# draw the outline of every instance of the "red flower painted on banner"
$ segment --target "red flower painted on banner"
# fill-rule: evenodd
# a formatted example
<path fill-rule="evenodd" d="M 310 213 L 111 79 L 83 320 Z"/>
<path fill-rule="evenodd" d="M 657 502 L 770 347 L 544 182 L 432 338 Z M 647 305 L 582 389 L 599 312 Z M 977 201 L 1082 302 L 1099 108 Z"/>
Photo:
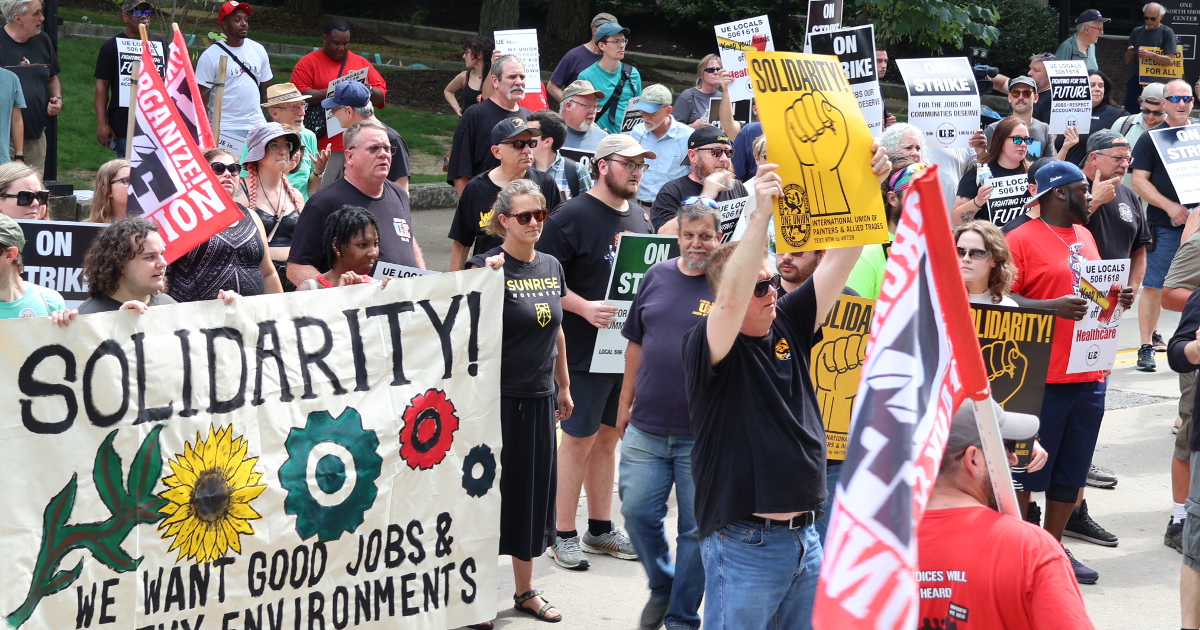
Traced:
<path fill-rule="evenodd" d="M 412 469 L 429 469 L 442 461 L 453 443 L 453 433 L 459 428 L 459 422 L 454 405 L 442 390 L 431 389 L 413 398 L 403 414 L 404 423 L 400 433 L 400 455 Z"/>

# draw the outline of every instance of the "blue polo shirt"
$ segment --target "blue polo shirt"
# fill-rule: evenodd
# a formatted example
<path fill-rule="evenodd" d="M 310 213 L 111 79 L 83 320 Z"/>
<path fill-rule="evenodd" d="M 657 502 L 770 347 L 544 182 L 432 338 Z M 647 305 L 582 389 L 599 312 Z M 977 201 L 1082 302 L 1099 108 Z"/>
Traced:
<path fill-rule="evenodd" d="M 687 153 L 687 143 L 694 129 L 669 116 L 670 128 L 661 139 L 652 132 L 647 130 L 644 122 L 639 122 L 628 134 L 640 143 L 643 149 L 656 153 L 656 159 L 645 159 L 650 167 L 643 176 L 637 196 L 638 200 L 647 203 L 653 203 L 660 189 L 665 183 L 687 175 L 690 171 L 690 165 L 683 165 L 683 160 Z"/>

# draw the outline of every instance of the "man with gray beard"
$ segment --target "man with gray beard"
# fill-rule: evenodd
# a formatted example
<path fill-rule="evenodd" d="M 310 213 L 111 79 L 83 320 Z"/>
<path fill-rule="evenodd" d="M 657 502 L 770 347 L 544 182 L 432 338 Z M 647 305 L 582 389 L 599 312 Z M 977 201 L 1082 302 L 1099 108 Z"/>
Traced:
<path fill-rule="evenodd" d="M 673 220 L 681 207 L 689 204 L 684 200 L 695 197 L 718 201 L 745 197 L 749 194 L 741 182 L 735 180 L 732 163 L 732 143 L 724 132 L 713 126 L 705 126 L 696 129 L 688 139 L 687 154 L 683 163 L 689 165 L 691 169 L 687 175 L 670 181 L 663 185 L 656 196 L 650 212 L 652 224 L 659 233 L 675 233 L 679 226 Z"/>
<path fill-rule="evenodd" d="M 455 132 L 447 170 L 447 182 L 454 186 L 460 195 L 468 182 L 477 175 L 490 170 L 500 165 L 499 159 L 493 156 L 491 135 L 493 128 L 502 120 L 509 118 L 527 119 L 530 114 L 529 110 L 519 105 L 519 101 L 524 98 L 525 71 L 520 60 L 515 55 L 501 55 L 492 64 L 489 77 L 493 88 L 492 95 L 489 99 L 467 109 L 459 120 Z"/>
<path fill-rule="evenodd" d="M 625 374 L 617 411 L 617 430 L 622 433 L 619 488 L 626 528 L 649 579 L 650 597 L 642 613 L 639 628 L 657 628 L 665 621 L 670 627 L 699 628 L 700 621 L 698 612 L 705 584 L 693 505 L 695 492 L 691 469 L 692 433 L 685 390 L 681 348 L 684 334 L 708 315 L 713 299 L 705 274 L 708 254 L 721 242 L 716 203 L 704 200 L 681 207 L 674 222 L 679 234 L 680 257 L 657 263 L 646 272 L 621 333 L 629 340 L 625 355 Z M 673 562 L 664 527 L 667 499 L 674 484 L 678 504 L 677 553 Z"/>

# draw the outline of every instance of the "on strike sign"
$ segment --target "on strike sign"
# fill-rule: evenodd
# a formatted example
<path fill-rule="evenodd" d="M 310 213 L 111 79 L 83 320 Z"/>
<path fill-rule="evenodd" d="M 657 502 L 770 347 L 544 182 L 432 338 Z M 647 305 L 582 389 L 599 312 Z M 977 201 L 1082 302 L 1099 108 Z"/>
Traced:
<path fill-rule="evenodd" d="M 932 59 L 901 59 L 896 62 L 903 76 L 909 96 L 909 121 L 924 133 L 928 147 L 968 149 L 971 136 L 980 129 L 980 100 L 978 88 L 971 66 L 966 58 Z"/>

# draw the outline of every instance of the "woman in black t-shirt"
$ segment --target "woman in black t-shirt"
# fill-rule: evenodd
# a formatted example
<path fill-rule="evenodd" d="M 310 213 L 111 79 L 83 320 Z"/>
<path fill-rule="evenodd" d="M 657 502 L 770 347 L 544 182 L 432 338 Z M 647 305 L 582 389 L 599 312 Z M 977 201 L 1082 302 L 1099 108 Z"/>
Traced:
<path fill-rule="evenodd" d="M 987 165 L 991 172 L 989 179 L 1025 174 L 1028 169 L 1027 152 L 1033 141 L 1027 126 L 1015 117 L 1007 117 L 998 123 L 984 155 L 978 162 Z M 951 216 L 952 223 L 956 227 L 972 219 L 991 220 L 988 202 L 993 192 L 993 186 L 986 181 L 981 187 L 978 176 L 978 165 L 967 170 L 960 181 L 954 206 Z"/>
<path fill-rule="evenodd" d="M 497 197 L 488 231 L 505 237 L 502 245 L 468 260 L 467 268 L 487 266 L 504 270 L 506 284 L 504 305 L 501 374 L 501 420 L 503 437 L 501 490 L 500 554 L 512 556 L 516 590 L 514 595 L 515 609 L 547 621 L 558 621 L 562 615 L 533 589 L 533 558 L 542 555 L 555 537 L 556 455 L 556 422 L 569 418 L 572 411 L 564 336 L 561 330 L 562 310 L 561 299 L 566 293 L 565 273 L 554 256 L 534 250 L 549 212 L 539 186 L 531 180 L 517 179 L 504 186 Z"/>
<path fill-rule="evenodd" d="M 286 278 L 287 261 L 295 229 L 305 202 L 301 193 L 288 181 L 287 176 L 298 163 L 296 158 L 302 148 L 299 135 L 277 122 L 260 124 L 250 131 L 247 140 L 248 150 L 243 167 L 248 173 L 241 181 L 235 199 L 257 214 L 266 233 L 271 258 L 286 291 L 294 290 L 294 286 Z"/>

